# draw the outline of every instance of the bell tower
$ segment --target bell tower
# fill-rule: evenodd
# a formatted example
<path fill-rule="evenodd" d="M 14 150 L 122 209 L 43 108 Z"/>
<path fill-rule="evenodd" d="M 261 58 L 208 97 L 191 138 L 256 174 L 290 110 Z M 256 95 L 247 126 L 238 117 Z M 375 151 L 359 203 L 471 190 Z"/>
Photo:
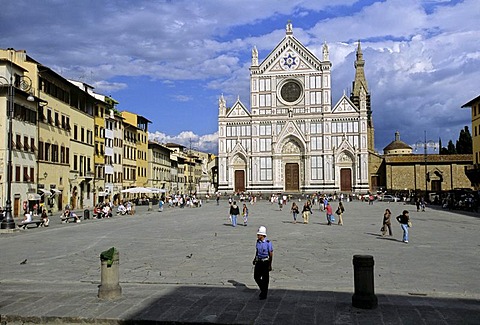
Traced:
<path fill-rule="evenodd" d="M 352 91 L 350 95 L 350 98 L 357 108 L 361 108 L 360 107 L 361 92 L 365 92 L 366 96 L 365 101 L 366 99 L 367 116 L 368 120 L 367 129 L 368 144 L 367 145 L 369 152 L 374 152 L 374 128 L 371 107 L 370 93 L 368 88 L 368 84 L 365 75 L 364 67 L 365 65 L 365 61 L 363 58 L 363 53 L 361 47 L 360 41 L 358 41 L 358 45 L 356 53 L 356 60 L 354 64 L 355 68 L 355 78 L 352 84 Z"/>

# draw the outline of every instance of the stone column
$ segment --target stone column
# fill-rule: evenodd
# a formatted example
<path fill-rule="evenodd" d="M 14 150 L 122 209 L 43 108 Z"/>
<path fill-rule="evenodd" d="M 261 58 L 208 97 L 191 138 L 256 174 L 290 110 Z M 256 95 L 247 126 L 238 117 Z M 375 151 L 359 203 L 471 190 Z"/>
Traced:
<path fill-rule="evenodd" d="M 354 283 L 355 291 L 352 297 L 352 303 L 353 307 L 365 309 L 373 309 L 378 306 L 378 302 L 377 298 L 374 293 L 374 271 L 373 273 L 374 261 L 373 256 L 367 255 L 353 255 L 354 275 Z"/>
<path fill-rule="evenodd" d="M 107 259 L 101 259 L 101 283 L 99 287 L 98 294 L 98 298 L 108 300 L 113 300 L 121 297 L 122 290 L 119 284 L 119 252 L 115 249 L 113 255 L 111 262 Z"/>

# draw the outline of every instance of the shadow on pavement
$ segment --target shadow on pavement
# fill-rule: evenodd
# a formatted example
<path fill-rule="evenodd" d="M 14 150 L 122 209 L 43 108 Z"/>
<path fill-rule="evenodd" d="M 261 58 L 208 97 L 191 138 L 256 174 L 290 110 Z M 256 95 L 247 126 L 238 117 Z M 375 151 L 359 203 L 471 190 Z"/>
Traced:
<path fill-rule="evenodd" d="M 259 301 L 258 296 L 258 290 L 249 288 L 234 280 L 229 280 L 235 289 L 212 287 L 197 287 L 187 286 L 178 288 L 168 295 L 159 297 L 141 310 L 127 317 L 128 323 L 148 323 L 157 321 L 168 322 L 192 323 L 241 324 L 331 324 L 340 322 L 344 324 L 357 324 L 361 323 L 378 324 L 436 324 L 440 323 L 449 324 L 478 324 L 480 317 L 480 305 L 478 300 L 435 298 L 420 296 L 376 295 L 379 303 L 378 308 L 371 310 L 365 310 L 352 307 L 352 293 L 324 291 L 283 290 L 271 289 L 267 300 Z"/>

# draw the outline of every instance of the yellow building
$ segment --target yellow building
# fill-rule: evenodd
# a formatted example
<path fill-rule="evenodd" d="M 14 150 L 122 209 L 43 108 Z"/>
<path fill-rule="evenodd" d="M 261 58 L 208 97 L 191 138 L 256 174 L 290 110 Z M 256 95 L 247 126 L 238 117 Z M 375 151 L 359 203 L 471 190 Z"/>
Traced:
<path fill-rule="evenodd" d="M 75 81 L 69 81 L 78 87 L 71 90 L 70 97 L 72 128 L 72 132 L 70 132 L 70 152 L 72 160 L 70 168 L 73 172 L 76 183 L 72 190 L 71 205 L 80 208 L 93 207 L 95 203 L 94 190 L 94 182 L 95 178 L 94 167 L 94 139 L 93 135 L 94 125 L 94 108 L 98 101 L 92 94 L 93 88 L 87 84 Z"/>
<path fill-rule="evenodd" d="M 5 208 L 9 198 L 12 216 L 17 217 L 23 213 L 24 207 L 30 210 L 43 199 L 37 193 L 38 169 L 36 156 L 37 140 L 37 107 L 40 103 L 39 99 L 33 95 L 34 87 L 32 80 L 28 75 L 28 71 L 25 67 L 26 55 L 25 51 L 0 50 L 0 124 L 2 136 L 0 142 L 0 205 Z M 11 127 L 12 134 L 11 151 L 9 151 L 8 133 Z M 9 162 L 11 162 L 11 178 L 9 179 L 7 173 Z M 11 121 L 8 118 L 9 112 L 13 112 Z M 50 198 L 51 192 L 47 193 Z"/>
<path fill-rule="evenodd" d="M 70 203 L 69 199 L 72 193 L 71 181 L 75 178 L 70 169 L 71 157 L 71 145 L 70 141 L 72 117 L 72 110 L 70 104 L 72 98 L 78 97 L 80 91 L 66 79 L 47 67 L 27 56 L 24 66 L 28 71 L 38 95 L 43 101 L 38 110 L 38 149 L 37 153 L 38 165 L 38 191 L 42 196 L 42 200 L 48 210 L 52 212 L 61 210 Z M 78 96 L 71 96 L 75 92 Z"/>
<path fill-rule="evenodd" d="M 466 173 L 473 186 L 476 190 L 480 190 L 480 96 L 478 96 L 471 100 L 462 106 L 462 108 L 471 107 L 472 131 L 473 158 L 473 165 L 466 168 Z"/>
<path fill-rule="evenodd" d="M 136 166 L 135 176 L 129 180 L 135 181 L 134 185 L 138 187 L 143 187 L 147 186 L 148 180 L 147 172 L 148 168 L 148 125 L 150 121 L 144 117 L 127 111 L 122 111 L 121 113 L 124 120 L 125 129 L 130 133 L 130 143 L 134 151 L 133 157 L 135 165 L 132 161 L 131 167 Z"/>
<path fill-rule="evenodd" d="M 106 139 L 105 132 L 106 132 L 105 125 L 106 121 L 105 119 L 107 104 L 104 100 L 105 96 L 96 94 L 95 97 L 98 101 L 94 108 L 94 168 L 95 172 L 94 185 L 94 203 L 103 202 L 108 194 L 105 190 L 105 159 L 106 155 L 105 148 L 106 147 L 105 143 Z"/>

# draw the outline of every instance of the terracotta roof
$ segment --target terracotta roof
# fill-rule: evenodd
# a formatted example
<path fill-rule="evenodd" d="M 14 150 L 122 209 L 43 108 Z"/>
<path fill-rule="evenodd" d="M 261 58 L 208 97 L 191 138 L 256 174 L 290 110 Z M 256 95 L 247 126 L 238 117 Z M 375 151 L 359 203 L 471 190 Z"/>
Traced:
<path fill-rule="evenodd" d="M 412 150 L 413 149 L 404 142 L 400 140 L 394 140 L 383 149 L 384 151 L 384 152 L 393 150 L 404 149 L 408 149 Z"/>

